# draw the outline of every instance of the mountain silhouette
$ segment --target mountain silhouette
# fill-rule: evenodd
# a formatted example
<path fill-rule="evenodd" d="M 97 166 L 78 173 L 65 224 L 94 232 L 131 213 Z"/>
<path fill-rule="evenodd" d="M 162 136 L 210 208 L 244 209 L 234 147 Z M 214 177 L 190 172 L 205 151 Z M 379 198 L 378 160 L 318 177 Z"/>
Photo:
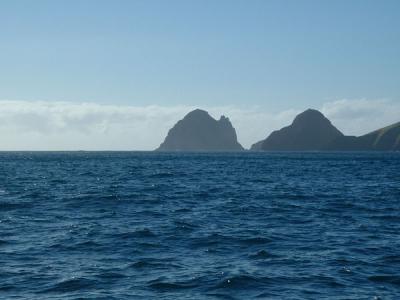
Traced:
<path fill-rule="evenodd" d="M 187 114 L 181 121 L 180 119 L 169 131 L 167 136 L 162 144 L 155 150 L 162 151 L 236 151 L 243 150 L 243 147 L 238 143 L 237 138 L 236 131 L 227 117 L 221 116 L 218 121 L 213 118 L 204 110 L 197 109 Z"/>
<path fill-rule="evenodd" d="M 292 124 L 279 130 L 273 132 L 264 140 L 254 144 L 250 150 L 279 151 L 311 151 L 322 150 L 326 145 L 343 136 L 343 134 L 335 127 L 331 123 L 321 112 L 313 109 L 309 109 L 296 116 Z"/>
<path fill-rule="evenodd" d="M 400 151 L 400 122 L 388 126 L 380 129 L 379 129 L 365 135 L 357 137 L 353 136 L 343 136 L 338 138 L 334 140 L 325 147 L 325 150 L 340 151 Z"/>

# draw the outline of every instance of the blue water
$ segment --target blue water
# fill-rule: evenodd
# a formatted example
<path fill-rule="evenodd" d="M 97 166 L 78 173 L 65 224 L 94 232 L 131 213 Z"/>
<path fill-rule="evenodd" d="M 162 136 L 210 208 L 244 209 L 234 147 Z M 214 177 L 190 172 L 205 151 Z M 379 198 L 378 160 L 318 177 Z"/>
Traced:
<path fill-rule="evenodd" d="M 0 299 L 400 299 L 400 153 L 219 153 L 182 154 L 113 152 L 37 153 L 0 153 Z"/>

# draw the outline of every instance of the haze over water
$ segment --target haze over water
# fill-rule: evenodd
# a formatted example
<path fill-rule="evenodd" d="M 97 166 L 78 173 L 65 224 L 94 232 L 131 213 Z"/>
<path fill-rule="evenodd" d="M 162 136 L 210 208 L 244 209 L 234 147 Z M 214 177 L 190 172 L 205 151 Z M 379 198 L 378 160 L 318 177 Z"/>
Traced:
<path fill-rule="evenodd" d="M 400 153 L 210 153 L 56 152 L 51 153 L 3 152 L 0 156 L 0 297 L 6 299 L 397 299 L 400 294 L 399 216 L 400 178 Z"/>

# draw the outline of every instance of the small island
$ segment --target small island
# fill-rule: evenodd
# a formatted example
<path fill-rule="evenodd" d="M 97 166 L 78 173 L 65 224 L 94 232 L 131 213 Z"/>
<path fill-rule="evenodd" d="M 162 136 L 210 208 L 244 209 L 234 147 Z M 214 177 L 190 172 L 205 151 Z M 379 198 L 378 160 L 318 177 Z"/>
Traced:
<path fill-rule="evenodd" d="M 251 150 L 276 151 L 312 151 L 321 150 L 329 143 L 344 135 L 320 112 L 313 109 L 309 109 L 296 116 L 292 124 L 279 130 L 272 132 L 265 140 L 258 142 L 251 147 Z"/>
<path fill-rule="evenodd" d="M 244 150 L 237 140 L 236 132 L 229 119 L 222 115 L 219 120 L 212 118 L 206 110 L 196 109 L 187 114 L 183 119 L 179 121 L 170 129 L 166 138 L 156 151 L 240 151 Z"/>

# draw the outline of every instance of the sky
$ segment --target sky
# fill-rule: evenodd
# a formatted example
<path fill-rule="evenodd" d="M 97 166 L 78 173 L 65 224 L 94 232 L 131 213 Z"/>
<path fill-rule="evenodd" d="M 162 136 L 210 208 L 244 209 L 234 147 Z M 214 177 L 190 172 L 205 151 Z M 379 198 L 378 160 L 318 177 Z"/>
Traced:
<path fill-rule="evenodd" d="M 338 0 L 276 0 L 228 0 L 137 1 L 67 0 L 0 0 L 0 118 L 1 150 L 150 150 L 157 147 L 173 124 L 194 108 L 206 109 L 216 118 L 223 114 L 229 117 L 237 130 L 239 141 L 246 147 L 268 135 L 271 131 L 290 124 L 296 114 L 308 108 L 320 109 L 345 134 L 359 135 L 400 120 L 400 1 Z"/>

